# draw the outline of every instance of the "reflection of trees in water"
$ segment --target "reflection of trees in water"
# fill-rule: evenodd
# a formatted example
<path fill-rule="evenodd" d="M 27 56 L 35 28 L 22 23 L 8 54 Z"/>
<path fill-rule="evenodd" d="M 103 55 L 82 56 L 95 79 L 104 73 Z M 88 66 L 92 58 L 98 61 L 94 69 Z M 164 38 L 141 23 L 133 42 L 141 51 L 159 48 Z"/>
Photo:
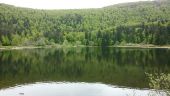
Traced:
<path fill-rule="evenodd" d="M 110 48 L 107 47 L 103 48 L 77 48 L 55 49 L 40 49 L 24 50 L 2 51 L 0 54 L 0 81 L 5 85 L 0 85 L 1 86 L 9 86 L 3 82 L 9 82 L 14 84 L 19 83 L 25 83 L 39 81 L 71 81 L 94 82 L 100 82 L 118 85 L 124 86 L 135 87 L 146 87 L 147 83 L 144 72 L 169 72 L 170 65 L 168 65 L 170 61 L 168 58 L 170 51 L 166 50 L 154 49 L 128 49 Z"/>

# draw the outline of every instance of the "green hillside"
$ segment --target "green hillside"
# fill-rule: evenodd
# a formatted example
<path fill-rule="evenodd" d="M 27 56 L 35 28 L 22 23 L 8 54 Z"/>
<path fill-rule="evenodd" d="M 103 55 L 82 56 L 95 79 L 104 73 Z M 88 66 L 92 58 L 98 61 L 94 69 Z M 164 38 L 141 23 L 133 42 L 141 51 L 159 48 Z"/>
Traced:
<path fill-rule="evenodd" d="M 33 45 L 51 45 L 55 44 L 74 45 L 83 45 L 102 46 L 106 46 L 124 44 L 132 43 L 139 44 L 169 45 L 170 43 L 170 0 L 156 0 L 154 1 L 147 1 L 143 2 L 129 3 L 119 4 L 102 8 L 96 9 L 87 9 L 65 10 L 40 10 L 36 9 L 22 8 L 4 4 L 0 4 L 0 45 L 4 46 Z"/>

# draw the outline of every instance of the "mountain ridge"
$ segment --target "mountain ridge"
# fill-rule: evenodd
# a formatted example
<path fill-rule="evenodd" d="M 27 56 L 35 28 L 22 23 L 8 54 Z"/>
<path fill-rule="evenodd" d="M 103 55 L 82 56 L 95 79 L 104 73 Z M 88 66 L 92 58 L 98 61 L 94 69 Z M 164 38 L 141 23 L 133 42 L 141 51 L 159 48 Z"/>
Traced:
<path fill-rule="evenodd" d="M 0 4 L 0 44 L 4 46 L 11 45 L 37 45 L 58 44 L 85 45 L 104 46 L 108 46 L 117 44 L 136 43 L 152 44 L 161 45 L 170 44 L 170 33 L 169 29 L 170 23 L 170 5 L 169 7 L 170 2 L 167 0 L 151 1 L 137 2 L 108 6 L 103 8 L 93 9 L 82 9 L 60 10 L 43 10 L 27 8 L 22 8 L 9 5 L 5 4 Z"/>
<path fill-rule="evenodd" d="M 17 6 L 10 4 L 4 3 L 0 3 L 0 5 L 5 5 L 13 7 L 22 8 L 30 9 L 41 10 L 57 10 L 55 11 L 60 10 L 81 10 L 86 9 L 84 10 L 91 9 L 99 9 L 103 8 L 112 7 L 125 6 L 125 5 L 128 6 L 135 5 L 141 3 L 156 3 L 160 2 L 158 3 L 165 2 L 170 2 L 167 0 L 153 0 L 149 1 L 143 1 L 131 2 L 127 2 L 115 4 L 107 5 L 103 7 L 99 8 L 84 8 L 80 9 L 82 8 L 78 9 L 80 8 L 72 9 L 43 9 L 33 8 L 23 7 Z"/>

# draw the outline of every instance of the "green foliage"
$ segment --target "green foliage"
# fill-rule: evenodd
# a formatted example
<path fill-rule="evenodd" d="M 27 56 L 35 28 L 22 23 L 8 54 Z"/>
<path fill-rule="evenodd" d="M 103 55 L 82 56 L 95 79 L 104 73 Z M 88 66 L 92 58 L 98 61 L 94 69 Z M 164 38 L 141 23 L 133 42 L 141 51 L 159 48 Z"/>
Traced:
<path fill-rule="evenodd" d="M 170 96 L 170 74 L 163 74 L 165 73 L 157 74 L 152 74 L 146 73 L 147 77 L 148 75 L 149 81 L 149 86 L 152 88 L 157 89 L 161 90 L 159 89 L 164 89 L 165 90 L 166 89 L 167 96 Z"/>
<path fill-rule="evenodd" d="M 2 36 L 2 45 L 6 46 L 10 45 L 10 41 L 8 37 L 6 36 Z"/>
<path fill-rule="evenodd" d="M 160 75 L 158 74 L 153 74 L 155 75 L 151 74 L 147 74 L 148 78 L 149 78 L 150 82 L 149 84 L 151 88 L 160 89 L 170 89 L 170 74 L 165 74 L 161 73 Z"/>
<path fill-rule="evenodd" d="M 40 38 L 36 41 L 36 45 L 39 46 L 43 46 L 47 44 L 46 42 L 46 38 Z"/>
<path fill-rule="evenodd" d="M 64 40 L 63 45 L 64 47 L 71 46 L 71 44 L 66 40 Z"/>
<path fill-rule="evenodd" d="M 12 40 L 11 45 L 19 45 L 21 41 L 21 37 L 17 34 L 16 35 L 12 35 Z"/>
<path fill-rule="evenodd" d="M 73 45 L 77 44 L 101 46 L 107 46 L 128 43 L 141 43 L 148 44 L 163 45 L 170 44 L 170 4 L 169 0 L 165 0 L 161 1 L 149 1 L 134 3 L 120 4 L 97 9 L 89 9 L 67 10 L 39 10 L 35 9 L 21 8 L 3 4 L 0 4 L 0 40 L 4 46 L 13 45 L 47 45 L 56 43 L 61 44 L 66 40 Z"/>

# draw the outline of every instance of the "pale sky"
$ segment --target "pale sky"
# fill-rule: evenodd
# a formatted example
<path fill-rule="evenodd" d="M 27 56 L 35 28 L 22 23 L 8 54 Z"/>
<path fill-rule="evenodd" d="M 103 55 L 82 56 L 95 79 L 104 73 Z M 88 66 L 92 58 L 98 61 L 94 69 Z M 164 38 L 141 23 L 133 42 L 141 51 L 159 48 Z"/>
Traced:
<path fill-rule="evenodd" d="M 88 8 L 99 8 L 110 5 L 121 3 L 128 2 L 145 1 L 152 1 L 150 0 L 0 0 L 0 3 L 3 3 L 13 5 L 20 7 L 34 8 L 39 9 L 71 9 Z"/>

